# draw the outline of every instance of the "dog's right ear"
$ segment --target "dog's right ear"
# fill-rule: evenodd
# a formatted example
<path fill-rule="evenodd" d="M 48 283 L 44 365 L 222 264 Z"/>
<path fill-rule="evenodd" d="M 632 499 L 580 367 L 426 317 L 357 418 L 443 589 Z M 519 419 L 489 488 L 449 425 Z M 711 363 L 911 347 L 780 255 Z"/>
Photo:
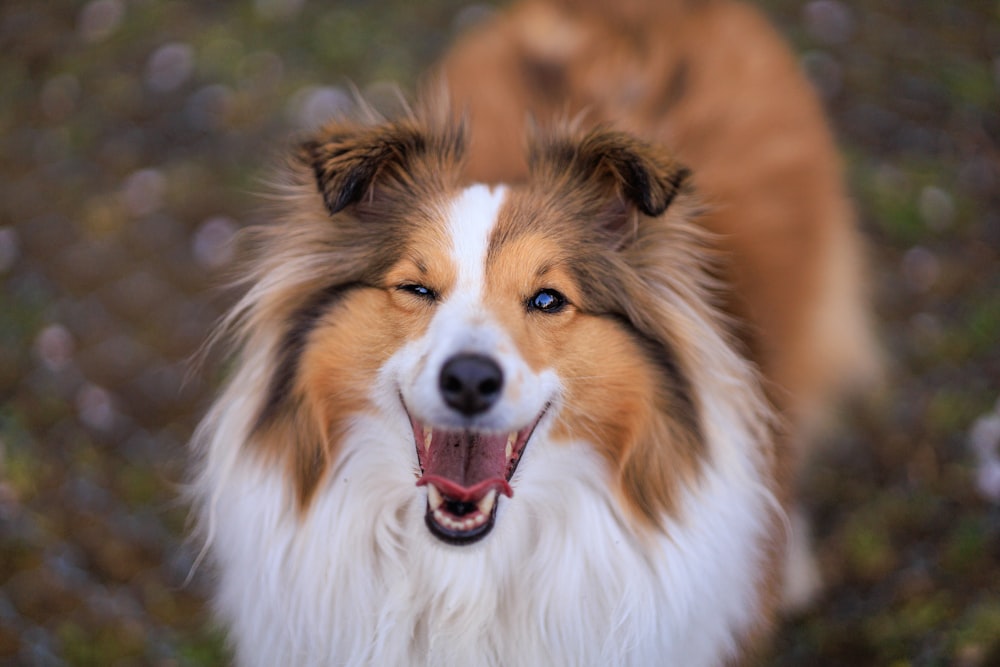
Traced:
<path fill-rule="evenodd" d="M 416 128 L 393 125 L 367 126 L 339 124 L 325 129 L 320 136 L 301 145 L 299 156 L 313 171 L 318 188 L 331 215 L 335 214 L 371 194 L 377 175 L 402 169 L 415 154 L 423 153 L 426 148 L 426 139 Z"/>
<path fill-rule="evenodd" d="M 327 127 L 314 139 L 301 144 L 298 154 L 299 159 L 313 171 L 318 188 L 331 215 L 335 214 L 367 197 L 373 199 L 376 186 L 380 180 L 408 180 L 409 168 L 413 161 L 434 152 L 440 153 L 439 158 L 460 157 L 464 142 L 464 130 L 460 127 L 433 137 L 414 121 L 407 120 L 373 125 L 338 123 Z"/>

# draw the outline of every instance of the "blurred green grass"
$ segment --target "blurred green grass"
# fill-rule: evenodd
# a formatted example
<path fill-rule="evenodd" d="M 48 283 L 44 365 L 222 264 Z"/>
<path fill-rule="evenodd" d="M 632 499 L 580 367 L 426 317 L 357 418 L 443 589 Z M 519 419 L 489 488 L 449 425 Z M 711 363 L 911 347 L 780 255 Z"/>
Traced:
<path fill-rule="evenodd" d="M 215 376 L 197 375 L 186 382 L 187 360 L 232 295 L 218 288 L 227 259 L 220 243 L 235 228 L 253 221 L 262 179 L 293 134 L 342 101 L 351 84 L 385 101 L 389 82 L 411 91 L 427 64 L 446 47 L 460 22 L 490 9 L 453 0 L 309 2 L 278 0 L 232 3 L 145 0 L 37 3 L 15 0 L 0 5 L 0 612 L 0 663 L 36 665 L 218 665 L 229 658 L 206 610 L 204 572 L 187 582 L 197 551 L 182 540 L 187 512 L 177 500 L 184 463 L 184 443 L 211 393 Z M 878 0 L 865 3 L 772 0 L 760 3 L 791 41 L 822 92 L 847 158 L 849 177 L 873 255 L 873 292 L 890 362 L 884 395 L 845 411 L 836 440 L 803 482 L 828 589 L 816 607 L 784 624 L 768 665 L 1000 665 L 1000 509 L 978 494 L 966 435 L 974 419 L 994 408 L 1000 383 L 1000 3 Z"/>

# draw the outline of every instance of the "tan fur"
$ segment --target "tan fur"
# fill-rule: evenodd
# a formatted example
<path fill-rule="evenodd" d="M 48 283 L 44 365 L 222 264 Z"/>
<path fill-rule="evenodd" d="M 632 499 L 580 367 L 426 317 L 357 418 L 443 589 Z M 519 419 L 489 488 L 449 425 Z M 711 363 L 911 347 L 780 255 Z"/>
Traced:
<path fill-rule="evenodd" d="M 532 183 L 514 187 L 491 241 L 485 306 L 507 328 L 522 357 L 533 369 L 555 367 L 571 389 L 558 433 L 564 438 L 593 438 L 617 476 L 618 492 L 640 522 L 653 527 L 674 510 L 681 483 L 695 481 L 703 452 L 695 394 L 685 373 L 689 360 L 674 358 L 676 376 L 663 379 L 659 356 L 680 354 L 687 341 L 672 342 L 685 323 L 672 317 L 670 295 L 649 292 L 663 277 L 641 272 L 680 269 L 669 281 L 684 294 L 675 299 L 704 302 L 700 235 L 684 221 L 692 204 L 671 204 L 681 193 L 686 171 L 667 154 L 620 133 L 598 130 L 576 134 L 563 131 L 537 135 L 531 148 Z M 302 228 L 271 235 L 262 243 L 261 263 L 273 272 L 275 256 L 297 265 L 321 248 L 331 257 L 324 284 L 304 272 L 303 290 L 282 290 L 285 333 L 277 332 L 278 363 L 271 375 L 295 379 L 287 387 L 274 381 L 253 441 L 262 453 L 288 461 L 303 511 L 332 463 L 350 415 L 365 410 L 366 383 L 399 346 L 423 332 L 431 311 L 426 301 L 398 288 L 419 283 L 447 299 L 455 281 L 445 230 L 443 202 L 454 190 L 462 155 L 434 137 L 450 135 L 421 116 L 398 122 L 368 125 L 337 122 L 303 148 L 328 210 L 337 221 L 325 223 L 302 210 L 290 223 L 316 232 L 317 244 L 302 244 Z M 571 306 L 555 317 L 527 311 L 526 301 L 543 287 L 558 290 L 568 296 Z M 637 226 L 643 210 L 658 215 L 670 205 L 675 214 Z M 323 299 L 323 286 L 347 284 L 347 293 Z M 380 237 L 366 236 L 377 225 L 387 225 Z M 621 330 L 625 321 L 635 330 L 630 336 Z M 365 241 L 377 241 L 374 252 Z M 672 255 L 679 261 L 662 265 Z"/>
<path fill-rule="evenodd" d="M 249 266 L 242 280 L 252 287 L 230 315 L 223 329 L 234 332 L 248 349 L 269 350 L 271 367 L 262 369 L 268 388 L 259 392 L 265 399 L 248 441 L 258 455 L 289 468 L 301 510 L 305 510 L 334 460 L 347 416 L 365 407 L 359 398 L 368 393 L 361 385 L 404 339 L 399 334 L 426 326 L 426 310 L 409 295 L 396 292 L 399 284 L 424 281 L 450 286 L 455 277 L 441 257 L 446 253 L 441 202 L 456 189 L 463 130 L 428 111 L 418 124 L 413 118 L 380 125 L 344 120 L 333 122 L 303 146 L 289 173 L 290 181 L 275 199 L 280 211 L 276 225 L 251 229 Z M 344 295 L 324 298 L 324 292 L 347 285 Z M 275 379 L 286 365 L 287 386 L 276 386 Z M 425 194 L 416 203 L 410 193 L 420 190 Z M 336 225 L 330 221 L 333 210 L 338 213 Z M 350 203 L 351 211 L 339 212 Z"/>
<path fill-rule="evenodd" d="M 472 132 L 465 176 L 469 181 L 516 182 L 528 179 L 529 164 L 517 140 L 530 131 L 529 118 L 544 126 L 553 119 L 570 119 L 582 128 L 606 124 L 667 148 L 693 172 L 693 182 L 708 210 L 697 219 L 715 238 L 721 278 L 733 288 L 723 293 L 723 305 L 745 350 L 763 372 L 766 392 L 782 417 L 775 455 L 776 496 L 789 507 L 794 476 L 837 398 L 858 383 L 874 381 L 879 366 L 865 294 L 865 260 L 843 181 L 840 160 L 817 98 L 787 47 L 754 8 L 728 0 L 649 1 L 645 0 L 525 0 L 471 30 L 444 58 L 439 70 L 455 106 L 467 114 Z M 772 609 L 780 597 L 782 551 L 776 545 L 765 591 Z M 638 474 L 656 476 L 661 467 L 647 460 Z M 698 335 L 673 325 L 673 336 Z"/>
<path fill-rule="evenodd" d="M 505 242 L 490 263 L 488 306 L 510 333 L 521 355 L 535 369 L 554 368 L 569 388 L 554 436 L 558 440 L 594 442 L 611 470 L 617 471 L 617 492 L 642 526 L 656 526 L 676 509 L 677 493 L 683 483 L 695 483 L 704 445 L 676 415 L 683 414 L 684 406 L 671 405 L 671 397 L 661 395 L 648 353 L 615 324 L 588 310 L 587 285 L 580 285 L 567 264 L 586 260 L 572 255 L 573 243 L 564 236 L 559 240 L 541 231 L 550 226 L 558 228 L 556 221 L 538 217 L 530 222 L 539 230 L 524 232 L 513 241 Z M 527 312 L 524 305 L 529 297 L 545 287 L 564 293 L 571 305 L 554 315 Z M 498 234 L 511 233 L 512 220 L 502 218 Z M 528 210 L 539 210 L 530 204 L 520 202 Z"/>
<path fill-rule="evenodd" d="M 240 661 L 257 664 L 362 661 L 374 664 L 544 664 L 549 657 L 646 665 L 665 651 L 675 664 L 745 664 L 769 634 L 780 606 L 786 549 L 783 516 L 795 514 L 792 477 L 832 397 L 875 365 L 863 289 L 864 263 L 837 156 L 820 107 L 789 51 L 756 12 L 732 0 L 524 0 L 465 36 L 443 60 L 435 84 L 415 112 L 402 119 L 335 120 L 298 147 L 272 225 L 250 232 L 253 256 L 243 278 L 248 290 L 224 323 L 241 355 L 234 376 L 194 438 L 201 469 L 193 487 L 208 548 L 222 566 L 217 607 L 231 626 Z M 445 371 L 457 358 L 496 354 L 503 376 L 489 376 L 500 410 L 454 401 Z M 483 504 L 435 457 L 446 453 L 455 470 L 481 464 L 482 481 L 507 495 Z M 435 511 L 465 515 L 472 499 L 477 515 L 448 532 Z M 560 292 L 568 301 L 555 309 L 531 301 L 542 289 Z M 477 303 L 457 286 L 483 269 Z M 505 183 L 503 196 L 466 184 Z M 446 506 L 441 495 L 457 484 L 460 492 Z M 580 589 L 582 602 L 560 593 Z"/>
<path fill-rule="evenodd" d="M 413 304 L 414 297 L 388 289 L 363 289 L 354 293 L 326 316 L 313 333 L 301 359 L 300 389 L 310 411 L 321 425 L 321 432 L 331 439 L 319 462 L 312 462 L 312 472 L 299 468 L 296 485 L 302 502 L 307 503 L 319 480 L 312 477 L 324 474 L 337 453 L 331 449 L 345 433 L 351 417 L 367 411 L 371 382 L 380 368 L 402 343 L 422 333 L 429 320 L 429 309 L 423 304 Z"/>
<path fill-rule="evenodd" d="M 275 226 L 257 233 L 257 252 L 246 282 L 253 286 L 229 319 L 245 347 L 267 360 L 253 377 L 263 401 L 247 438 L 253 453 L 287 468 L 303 513 L 329 473 L 353 415 L 367 412 L 372 380 L 397 349 L 426 332 L 434 304 L 405 288 L 420 284 L 446 299 L 458 277 L 449 257 L 445 203 L 468 182 L 509 183 L 509 194 L 488 245 L 484 307 L 502 324 L 530 369 L 555 369 L 567 389 L 552 432 L 554 440 L 586 440 L 607 461 L 616 495 L 639 527 L 653 531 L 675 514 L 682 490 L 696 488 L 708 460 L 700 391 L 725 384 L 704 368 L 743 368 L 738 364 L 706 365 L 705 357 L 733 355 L 721 338 L 704 344 L 705 333 L 730 327 L 742 350 L 758 365 L 782 425 L 771 424 L 756 399 L 754 376 L 725 379 L 749 388 L 740 406 L 757 440 L 775 443 L 763 456 L 763 490 L 789 509 L 793 473 L 821 415 L 844 386 L 876 366 L 863 292 L 864 263 L 832 140 L 815 97 L 782 42 L 754 11 L 730 0 L 650 1 L 526 0 L 471 32 L 444 58 L 440 73 L 451 98 L 450 106 L 432 91 L 423 110 L 403 120 L 365 123 L 337 120 L 303 145 L 291 170 L 285 213 Z M 782 553 L 780 514 L 774 513 L 759 616 L 754 633 L 766 633 L 778 604 Z M 533 312 L 527 301 L 541 289 L 555 289 L 569 298 L 567 307 L 556 313 Z M 470 134 L 452 116 L 466 108 Z M 544 129 L 529 128 L 530 114 Z"/>
<path fill-rule="evenodd" d="M 617 492 L 624 501 L 624 506 L 640 521 L 639 526 L 660 526 L 663 517 L 675 515 L 680 489 L 689 488 L 696 483 L 703 453 L 703 443 L 670 416 L 680 411 L 679 406 L 664 407 L 657 399 L 657 388 L 650 368 L 641 351 L 617 329 L 597 318 L 589 318 L 575 328 L 572 336 L 560 342 L 565 355 L 557 364 L 564 376 L 575 379 L 566 398 L 567 408 L 562 415 L 553 437 L 594 442 L 612 470 L 617 472 Z"/>
<path fill-rule="evenodd" d="M 844 192 L 840 162 L 816 97 L 786 47 L 754 9 L 737 2 L 706 0 L 698 2 L 553 2 L 527 0 L 471 31 L 443 60 L 442 71 L 456 108 L 467 109 L 472 130 L 467 179 L 488 182 L 524 180 L 528 168 L 518 138 L 523 136 L 529 115 L 543 123 L 551 118 L 580 116 L 583 125 L 605 122 L 671 149 L 680 161 L 693 169 L 696 187 L 711 210 L 700 221 L 719 237 L 728 279 L 735 287 L 725 306 L 744 324 L 739 334 L 769 379 L 768 392 L 795 424 L 810 425 L 846 383 L 871 375 L 876 365 L 867 312 L 863 308 L 864 269 L 851 209 Z"/>

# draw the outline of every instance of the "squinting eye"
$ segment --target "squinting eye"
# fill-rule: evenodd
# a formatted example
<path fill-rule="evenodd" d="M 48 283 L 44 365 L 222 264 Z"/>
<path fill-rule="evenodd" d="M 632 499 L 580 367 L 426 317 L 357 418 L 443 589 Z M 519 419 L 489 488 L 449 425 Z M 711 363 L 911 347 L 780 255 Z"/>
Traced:
<path fill-rule="evenodd" d="M 548 313 L 552 313 L 557 312 L 563 308 L 567 302 L 565 297 L 557 291 L 552 289 L 542 289 L 528 300 L 528 308 L 531 310 L 536 310 Z"/>
<path fill-rule="evenodd" d="M 397 289 L 408 292 L 417 296 L 431 301 L 436 300 L 437 296 L 436 292 L 428 287 L 418 284 L 402 284 L 404 285 L 399 285 Z"/>

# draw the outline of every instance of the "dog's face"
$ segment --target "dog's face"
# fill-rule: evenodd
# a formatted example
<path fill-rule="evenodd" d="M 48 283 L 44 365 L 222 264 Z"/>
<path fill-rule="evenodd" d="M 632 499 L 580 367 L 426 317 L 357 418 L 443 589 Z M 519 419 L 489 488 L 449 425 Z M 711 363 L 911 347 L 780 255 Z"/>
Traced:
<path fill-rule="evenodd" d="M 676 479 L 694 467 L 700 438 L 694 393 L 668 342 L 642 319 L 643 297 L 623 256 L 641 216 L 663 214 L 684 175 L 610 133 L 591 136 L 578 145 L 552 144 L 535 157 L 537 181 L 517 186 L 459 186 L 451 150 L 433 150 L 435 142 L 398 126 L 354 132 L 334 131 L 305 149 L 334 228 L 354 246 L 342 248 L 344 266 L 354 271 L 305 301 L 285 335 L 257 429 L 265 442 L 269 431 L 296 429 L 298 451 L 291 456 L 293 476 L 304 504 L 328 482 L 324 476 L 355 416 L 364 412 L 389 420 L 407 420 L 414 454 L 414 492 L 426 495 L 426 523 L 432 534 L 450 544 L 467 544 L 483 538 L 494 526 L 498 504 L 516 491 L 515 470 L 533 443 L 587 442 L 610 462 L 625 501 L 650 518 L 663 512 Z"/>
<path fill-rule="evenodd" d="M 545 251 L 524 257 L 520 265 L 514 264 L 507 244 L 490 246 L 491 232 L 496 229 L 506 198 L 506 190 L 475 186 L 461 192 L 446 205 L 444 224 L 417 239 L 387 275 L 385 287 L 392 292 L 392 306 L 414 320 L 420 335 L 405 342 L 385 367 L 389 384 L 395 385 L 411 423 L 422 476 L 417 483 L 427 489 L 427 526 L 442 540 L 461 544 L 482 537 L 492 528 L 499 495 L 512 495 L 510 480 L 533 431 L 560 390 L 555 352 L 571 330 L 572 306 L 564 292 L 573 290 L 565 272 L 546 264 Z"/>

